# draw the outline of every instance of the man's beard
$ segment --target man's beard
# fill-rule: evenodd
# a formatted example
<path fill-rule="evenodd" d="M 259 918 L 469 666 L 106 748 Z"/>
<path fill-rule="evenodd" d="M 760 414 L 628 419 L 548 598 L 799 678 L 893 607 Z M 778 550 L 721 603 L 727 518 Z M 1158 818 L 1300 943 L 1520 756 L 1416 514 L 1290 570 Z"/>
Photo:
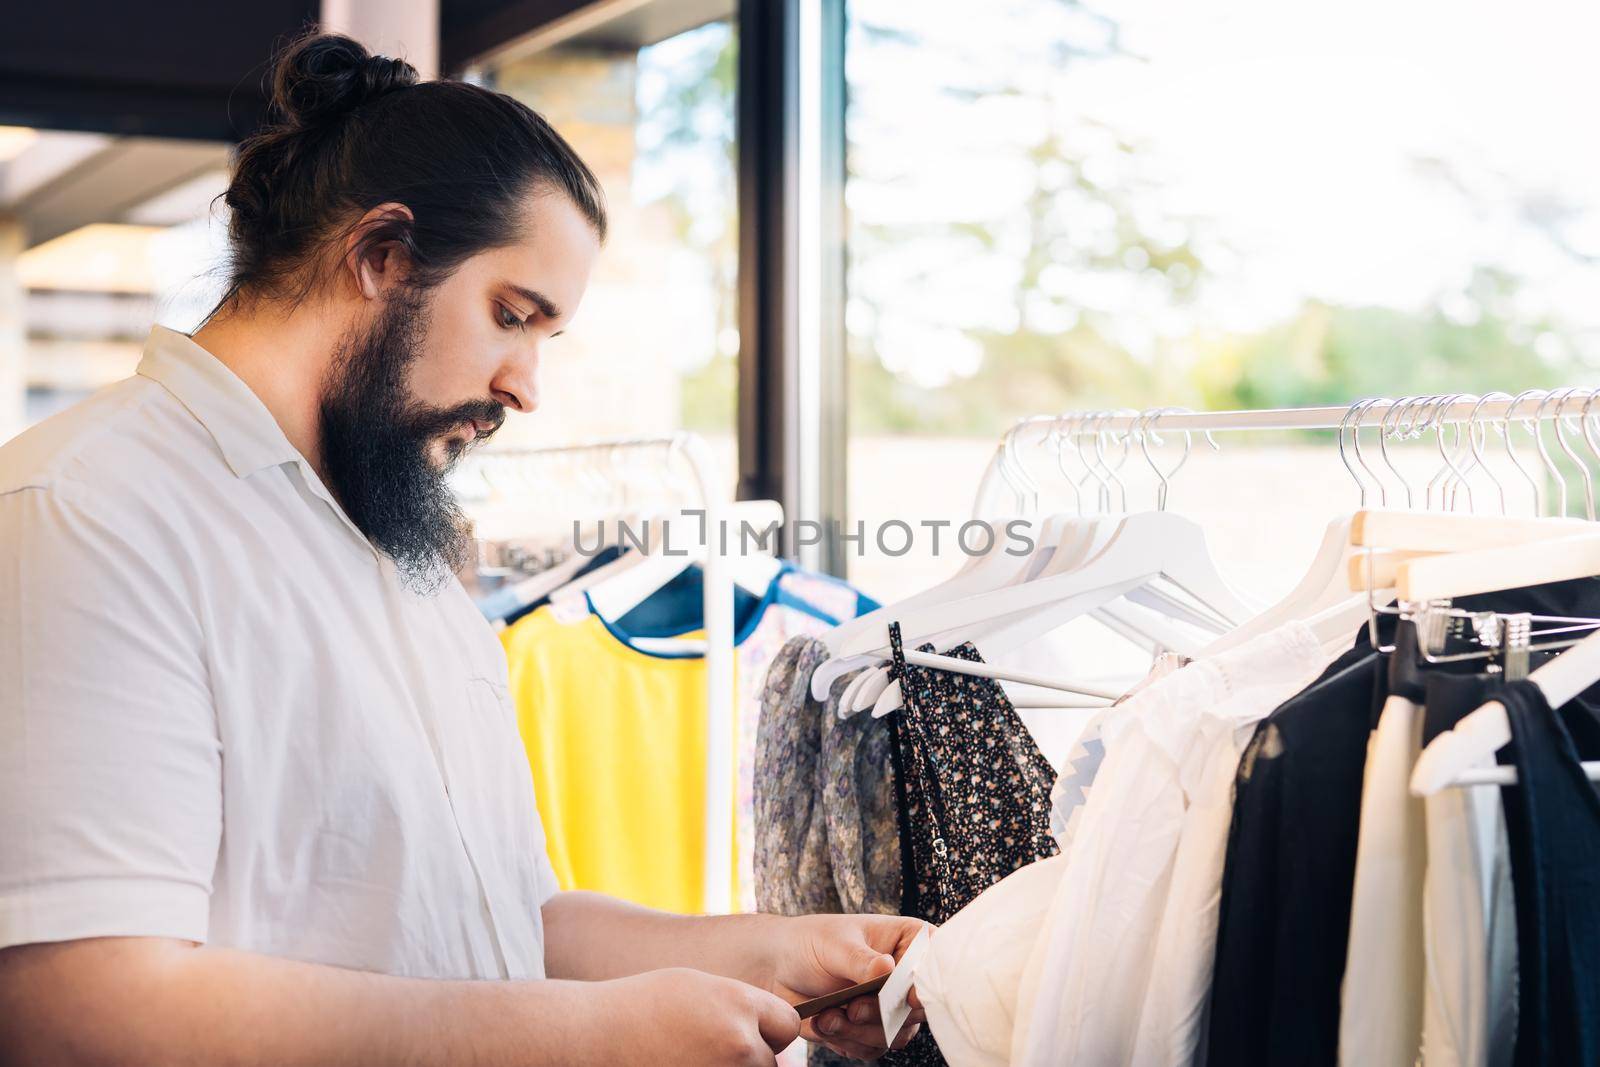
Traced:
<path fill-rule="evenodd" d="M 432 408 L 410 396 L 407 385 L 409 369 L 419 354 L 429 318 L 425 293 L 402 290 L 390 296 L 375 325 L 365 335 L 348 337 L 329 371 L 320 407 L 322 465 L 330 489 L 354 524 L 394 562 L 404 583 L 419 594 L 432 595 L 471 557 L 472 540 L 469 523 L 448 486 L 448 472 L 467 447 L 451 440 L 446 464 L 438 467 L 430 456 L 430 448 L 445 432 L 460 431 L 473 420 L 501 425 L 505 407 L 487 399 L 447 409 Z"/>

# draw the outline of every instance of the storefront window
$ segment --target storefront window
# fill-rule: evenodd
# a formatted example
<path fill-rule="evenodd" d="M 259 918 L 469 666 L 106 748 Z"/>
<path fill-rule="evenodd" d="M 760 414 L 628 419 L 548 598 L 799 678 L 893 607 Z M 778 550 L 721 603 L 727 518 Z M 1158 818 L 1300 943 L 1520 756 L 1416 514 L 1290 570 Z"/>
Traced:
<path fill-rule="evenodd" d="M 1600 152 L 1585 140 L 1591 12 L 1552 2 L 1505 8 L 1365 3 L 1313 9 L 1246 0 L 1207 4 L 1001 0 L 976 19 L 964 3 L 850 0 L 847 47 L 849 264 L 847 297 L 851 520 L 970 518 L 971 493 L 1003 430 L 1020 417 L 1078 409 L 1181 407 L 1204 409 L 1343 404 L 1361 396 L 1521 389 L 1589 380 L 1600 353 Z M 1305 570 L 1328 518 L 1359 500 L 1327 434 L 1315 440 L 1224 436 L 1215 455 L 1201 445 L 1172 490 L 1172 506 L 1203 521 L 1228 572 L 1263 596 L 1281 591 Z M 876 596 L 902 596 L 954 570 L 957 557 L 885 556 L 869 541 L 850 574 Z M 1133 510 L 1153 506 L 1155 481 L 1137 451 L 1125 468 Z M 1259 501 L 1289 490 L 1306 505 L 1261 525 Z"/>
<path fill-rule="evenodd" d="M 486 81 L 544 113 L 595 170 L 606 191 L 612 231 L 577 319 L 568 334 L 547 346 L 543 370 L 545 406 L 532 418 L 509 421 L 500 445 L 588 440 L 694 430 L 710 440 L 732 487 L 736 390 L 736 277 L 735 114 L 736 36 L 733 23 L 718 20 L 640 49 L 613 49 L 578 43 L 563 45 L 490 68 Z"/>

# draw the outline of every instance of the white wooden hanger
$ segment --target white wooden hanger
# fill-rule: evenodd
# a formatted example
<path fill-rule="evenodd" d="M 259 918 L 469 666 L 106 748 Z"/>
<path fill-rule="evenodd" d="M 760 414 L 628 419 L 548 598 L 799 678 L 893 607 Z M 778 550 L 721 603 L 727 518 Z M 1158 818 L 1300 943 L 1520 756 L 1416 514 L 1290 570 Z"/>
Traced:
<path fill-rule="evenodd" d="M 840 701 L 839 712 L 842 716 L 873 705 L 889 684 L 881 655 L 846 656 L 839 650 L 859 633 L 882 626 L 916 607 L 960 599 L 1034 578 L 1045 568 L 1059 570 L 1087 558 L 1095 547 L 1094 534 L 1107 525 L 1108 517 L 1082 514 L 991 522 L 990 550 L 985 556 L 969 559 L 955 576 L 929 589 L 835 628 L 822 638 L 833 654 L 812 674 L 812 697 L 823 700 L 836 677 L 862 667 L 874 667 L 866 676 L 857 678 L 848 699 Z M 1038 489 L 1015 456 L 1015 438 L 1009 434 L 998 450 L 995 469 L 1014 490 L 1019 508 L 1038 501 Z M 1058 435 L 1057 460 L 1082 509 L 1082 495 L 1078 482 L 1067 472 L 1064 461 L 1067 437 Z M 1017 559 L 1010 536 L 1015 524 L 1022 524 L 1019 532 L 1033 542 L 1033 551 Z M 932 635 L 932 644 L 948 646 L 960 640 L 940 641 L 940 635 Z M 978 510 L 984 507 L 984 493 L 980 489 Z M 1079 457 L 1093 474 L 1080 446 Z"/>
<path fill-rule="evenodd" d="M 954 672 L 1001 679 L 1078 696 L 1077 700 L 1068 701 L 1058 698 L 1056 704 L 1040 703 L 1031 706 L 1070 708 L 1106 706 L 1122 696 L 1127 687 L 1112 688 L 1076 680 L 1051 679 L 989 664 L 995 673 L 983 673 L 973 669 L 970 662 L 949 657 L 905 650 L 906 661 Z M 1138 643 L 1145 639 L 1145 630 L 1162 627 L 1154 612 L 1123 602 L 1098 606 L 1092 613 L 1097 620 Z M 869 706 L 863 700 L 873 692 L 870 685 L 857 697 L 853 711 L 860 711 L 871 706 L 873 718 L 882 718 L 903 706 L 903 694 L 898 680 L 890 680 L 886 668 L 882 675 L 884 682 Z M 1036 637 L 1038 628 L 1033 619 L 1023 619 L 985 639 L 984 647 L 993 655 L 1001 654 Z M 1172 643 L 1152 652 L 1173 651 L 1187 655 L 1194 646 L 1184 637 L 1173 637 Z M 1063 615 L 1081 614 L 1081 605 L 1069 601 L 1056 605 Z"/>
<path fill-rule="evenodd" d="M 831 656 L 812 671 L 811 688 L 813 699 L 826 700 L 835 679 L 855 670 L 882 662 L 879 657 L 841 655 L 840 649 L 854 634 L 895 617 L 897 613 L 919 605 L 968 595 L 1002 586 L 1027 573 L 1041 544 L 1052 544 L 1062 535 L 1058 525 L 1066 516 L 1051 516 L 1044 518 L 1013 518 L 987 521 L 990 531 L 987 552 L 967 556 L 954 576 L 898 602 L 841 623 L 821 637 Z M 1029 496 L 1037 504 L 1037 491 L 1015 454 L 1015 441 L 1009 435 L 998 449 L 996 469 L 1013 490 L 1019 509 L 1026 506 Z M 1033 541 L 1033 552 L 1017 553 L 1011 537 L 1014 522 L 1018 533 Z M 849 713 L 850 702 L 840 701 L 841 714 Z M 859 676 L 851 688 L 857 689 L 868 680 Z"/>
<path fill-rule="evenodd" d="M 1069 597 L 958 626 L 918 641 L 947 647 L 969 641 L 980 645 L 993 656 L 1024 645 L 1087 612 L 1151 650 L 1193 651 L 1193 639 L 1161 621 L 1168 616 L 1203 631 L 1220 631 L 1227 626 L 1169 596 L 1152 596 L 1146 577 L 1139 580 L 1124 579 L 1097 591 L 1093 597 Z M 1079 572 L 1085 564 L 1097 561 L 1122 529 L 1125 516 L 1111 516 L 1098 527 L 1083 556 L 1061 555 L 1031 580 L 1034 584 Z"/>
<path fill-rule="evenodd" d="M 1066 693 L 1108 701 L 1114 700 L 1121 695 L 1121 691 L 1072 679 L 1052 678 L 999 666 L 992 663 L 978 663 L 950 656 L 902 647 L 906 662 L 949 672 L 1023 683 Z M 874 717 L 882 717 L 903 705 L 899 680 L 891 680 L 885 669 L 874 676 L 874 682 L 857 695 L 851 711 L 865 710 L 867 696 L 877 694 L 871 705 Z M 1046 633 L 1057 624 L 1101 606 L 1107 598 L 1114 599 L 1127 589 L 1098 590 L 1059 602 L 1053 606 L 1058 615 L 1047 622 Z M 1015 646 L 1014 634 L 1017 627 L 1027 627 L 1030 639 L 1039 633 L 1033 618 L 1012 624 L 1012 634 L 1001 633 L 998 640 L 985 639 L 985 647 L 997 654 Z M 965 642 L 953 641 L 946 647 Z"/>
<path fill-rule="evenodd" d="M 948 614 L 978 604 L 978 616 L 998 605 L 1011 608 L 1003 615 L 977 621 L 1005 620 L 1005 624 L 982 639 L 982 646 L 991 656 L 1022 645 L 1082 614 L 1096 610 L 1160 577 L 1167 567 L 1184 576 L 1193 588 L 1210 591 L 1221 590 L 1239 607 L 1248 610 L 1217 576 L 1213 584 L 1209 575 L 1216 575 L 1198 526 L 1172 513 L 1154 512 L 1122 517 L 1108 545 L 1085 564 L 1056 573 L 1049 570 L 1036 580 L 949 606 L 942 615 L 940 605 L 924 610 L 921 619 L 913 618 L 909 626 L 930 627 L 943 624 L 956 632 L 941 630 L 934 635 L 935 646 L 961 643 L 960 630 L 949 625 L 961 617 Z M 1048 687 L 1115 700 L 1117 695 L 1101 687 L 1061 679 Z M 889 684 L 875 702 L 873 715 L 881 716 L 901 706 L 899 686 Z M 948 657 L 915 661 L 955 673 L 978 674 L 968 662 Z M 1018 676 L 1006 669 L 992 666 L 981 676 L 1041 684 L 1041 680 Z M 1184 562 L 1184 557 L 1197 551 L 1205 558 L 1198 564 Z M 1014 606 L 1004 599 L 1010 595 L 1024 602 Z M 1040 589 L 1052 589 L 1054 596 L 1039 596 Z"/>
<path fill-rule="evenodd" d="M 1123 599 L 1105 604 L 1091 613 L 1093 618 L 1154 658 L 1164 653 L 1173 653 L 1192 659 L 1198 657 L 1205 645 L 1202 635 L 1214 632 L 1215 624 L 1209 621 L 1192 622 L 1186 627 L 1181 624 L 1190 620 L 1183 618 L 1174 618 L 1169 605 L 1163 603 L 1157 608 L 1151 608 L 1142 596 L 1148 587 L 1132 589 Z"/>
<path fill-rule="evenodd" d="M 1600 534 L 1573 534 L 1573 528 L 1594 530 L 1591 523 L 1564 519 L 1514 519 L 1457 515 L 1372 512 L 1352 534 L 1365 542 L 1404 550 L 1432 544 L 1444 551 L 1399 562 L 1395 589 L 1401 601 L 1418 602 L 1590 577 L 1600 574 Z M 1492 701 L 1465 716 L 1454 728 L 1436 737 L 1420 756 L 1412 775 L 1412 792 L 1426 797 L 1449 785 L 1504 781 L 1508 768 L 1478 767 L 1512 738 L 1506 712 L 1501 702 Z M 1592 635 L 1530 675 L 1554 707 L 1562 706 L 1600 679 L 1600 635 Z"/>
<path fill-rule="evenodd" d="M 1498 700 L 1489 702 L 1462 718 L 1454 728 L 1437 736 L 1420 755 L 1410 780 L 1412 794 L 1430 797 L 1445 788 L 1481 784 L 1516 784 L 1515 767 L 1482 766 L 1513 739 L 1506 706 Z M 1552 709 L 1562 707 L 1600 680 L 1600 634 L 1596 632 L 1530 674 L 1528 680 L 1538 686 Z M 1584 762 L 1584 769 L 1589 780 L 1600 781 L 1600 762 Z"/>
<path fill-rule="evenodd" d="M 1069 569 L 1095 551 L 1097 536 L 1105 525 L 1103 517 L 1093 516 L 1087 518 L 1056 516 L 1054 526 L 1049 519 L 1040 529 L 1034 550 L 1019 573 L 1013 573 L 1008 584 L 1028 580 L 1030 576 L 1061 568 Z M 879 657 L 859 657 L 855 660 L 875 664 L 855 689 L 852 701 L 840 703 L 839 712 L 842 717 L 871 708 L 885 706 L 880 702 L 886 691 L 892 691 L 892 699 L 898 701 L 899 690 Z M 913 604 L 906 600 L 884 611 L 883 618 L 891 621 Z M 931 642 L 937 647 L 948 647 L 962 642 L 953 639 L 945 642 L 944 635 L 936 635 Z M 999 583 L 983 587 L 969 586 L 963 596 L 999 587 Z M 979 634 L 991 655 L 1000 650 L 991 648 L 987 637 Z M 1031 612 L 996 622 L 1015 622 Z"/>
<path fill-rule="evenodd" d="M 1192 656 L 1200 641 L 1167 621 L 1166 616 L 1175 614 L 1200 626 L 1217 626 L 1207 618 L 1175 608 L 1170 598 L 1151 598 L 1142 602 L 1151 608 L 1114 599 L 1119 593 L 1131 601 L 1142 591 L 1141 580 L 1098 591 L 1088 597 L 1066 598 L 1042 610 L 1033 608 L 991 620 L 968 630 L 936 635 L 922 642 L 945 648 L 968 641 L 979 644 L 990 660 L 1039 638 L 1087 611 L 1099 621 L 1154 654 L 1165 650 Z M 880 668 L 838 709 L 841 716 L 871 707 L 874 717 L 882 717 L 903 705 L 899 684 L 890 678 L 888 668 Z M 1072 572 L 1103 549 L 1107 537 L 1121 527 L 1119 517 L 1111 517 L 1089 530 L 1090 536 L 1070 550 L 1059 551 L 1046 568 L 1029 580 L 1037 581 Z M 1056 679 L 1048 687 L 1105 701 L 1117 695 L 1101 686 L 1089 686 L 1073 680 Z M 973 673 L 962 660 L 942 656 L 922 662 L 924 666 L 938 667 L 958 673 Z"/>
<path fill-rule="evenodd" d="M 620 537 L 622 520 L 618 520 L 618 536 L 616 543 L 623 553 L 611 562 L 573 580 L 551 594 L 552 603 L 558 606 L 566 606 L 581 598 L 579 594 L 646 564 L 654 557 L 659 568 L 663 559 L 675 565 L 682 559 L 682 567 L 686 567 L 692 558 L 662 555 L 663 543 L 680 543 L 688 539 L 681 532 L 675 537 L 669 537 L 666 530 L 673 520 L 664 515 L 654 514 L 639 517 L 627 524 L 630 532 L 643 531 L 644 537 L 642 547 L 634 537 Z M 662 580 L 662 585 L 678 572 L 674 571 Z"/>
<path fill-rule="evenodd" d="M 585 615 L 574 606 L 586 592 L 596 611 L 607 619 L 618 619 L 670 582 L 696 561 L 702 561 L 713 546 L 697 544 L 706 516 L 704 511 L 663 518 L 650 529 L 648 551 L 631 553 L 567 584 L 550 596 L 560 618 Z M 730 570 L 735 582 L 756 596 L 764 595 L 773 577 L 781 570 L 781 563 L 762 552 L 730 558 Z M 757 530 L 782 521 L 782 508 L 774 501 L 741 501 L 718 510 L 716 518 L 732 523 L 748 522 Z M 714 531 L 706 531 L 709 540 L 716 540 Z"/>
<path fill-rule="evenodd" d="M 1035 552 L 1049 530 L 1046 524 L 1061 517 L 1053 516 L 1047 519 L 1005 519 L 988 522 L 992 535 L 987 553 L 967 557 L 955 575 L 938 584 L 893 604 L 843 622 L 822 635 L 821 639 L 830 651 L 830 657 L 814 670 L 811 680 L 812 697 L 817 700 L 826 700 L 835 679 L 860 668 L 881 662 L 879 657 L 847 657 L 840 654 L 840 648 L 853 634 L 894 618 L 894 614 L 916 606 L 1001 587 L 1026 572 L 1033 555 L 1013 554 L 1006 549 L 1015 547 L 1007 531 L 1012 522 L 1024 524 L 1016 529 L 1034 542 Z"/>
<path fill-rule="evenodd" d="M 1107 532 L 1113 539 L 1125 531 L 1122 518 L 1099 516 L 1072 521 L 1052 530 L 1048 521 L 1023 572 L 971 569 L 933 591 L 903 601 L 839 628 L 827 638 L 836 658 L 821 666 L 813 678 L 813 694 L 820 695 L 841 671 L 882 661 L 886 652 L 847 655 L 843 652 L 864 632 L 887 631 L 887 622 L 902 618 L 913 609 L 975 599 L 979 594 L 1033 583 L 1075 570 L 1105 547 Z M 980 644 L 991 657 L 1043 635 L 1086 609 L 1076 599 L 1047 610 L 1034 606 L 961 625 L 950 632 L 920 635 L 915 643 L 947 647 L 969 641 Z M 1190 639 L 1155 615 L 1130 608 L 1107 608 L 1111 593 L 1087 606 L 1112 628 L 1149 649 L 1192 649 Z M 1213 617 L 1202 604 L 1193 606 L 1160 590 L 1143 588 L 1145 582 L 1124 582 L 1118 590 L 1162 613 L 1199 626 L 1220 629 L 1232 624 Z M 890 683 L 886 669 L 878 668 L 858 679 L 838 708 L 841 716 L 873 706 L 877 715 L 899 704 L 898 686 Z M 1008 476 L 1021 501 L 1038 490 L 1009 452 L 1015 441 L 1009 436 L 999 452 L 1001 474 L 1015 466 L 1017 479 Z M 1101 481 L 1102 496 L 1108 493 L 1116 468 L 1106 463 L 1097 438 L 1096 461 L 1104 475 L 1078 451 L 1088 473 Z M 1080 488 L 1063 464 L 1065 437 L 1059 437 L 1058 463 L 1082 503 Z M 959 673 L 968 673 L 967 662 L 944 657 L 938 665 Z M 1062 692 L 1082 693 L 1084 687 L 1062 680 L 1051 683 Z M 1145 454 L 1165 486 L 1167 472 L 1163 475 L 1146 449 Z"/>
<path fill-rule="evenodd" d="M 859 696 L 866 688 L 874 683 L 878 674 L 883 672 L 881 668 L 868 668 L 860 671 L 849 683 L 842 694 L 837 706 L 836 713 L 839 719 L 847 718 L 855 711 L 860 710 L 858 703 Z M 881 686 L 870 699 L 876 700 L 876 692 L 881 692 Z"/>
<path fill-rule="evenodd" d="M 1073 568 L 1092 555 L 1104 544 L 1108 523 L 1104 516 L 1055 515 L 1048 518 L 1036 530 L 1036 543 L 1032 552 L 1028 553 L 1022 568 L 1004 572 L 992 567 L 988 572 L 993 581 L 981 587 L 969 588 L 959 596 L 947 596 L 920 603 L 921 607 L 950 602 L 1032 581 L 1042 576 Z M 886 615 L 886 619 L 898 619 L 909 605 L 896 605 Z M 932 636 L 934 644 L 954 643 L 955 634 Z M 982 631 L 963 631 L 964 638 L 975 640 Z"/>
<path fill-rule="evenodd" d="M 1168 512 L 1149 512 L 1122 517 L 1110 544 L 1082 567 L 1060 574 L 951 602 L 920 607 L 903 613 L 898 617 L 907 644 L 915 645 L 936 636 L 1029 610 L 1045 611 L 1068 598 L 1103 593 L 1100 604 L 1114 599 L 1127 589 L 1165 578 L 1235 624 L 1256 613 L 1224 582 L 1211 561 L 1202 530 L 1190 520 Z M 886 623 L 869 626 L 842 643 L 841 654 L 886 656 L 890 648 Z"/>
<path fill-rule="evenodd" d="M 1581 535 L 1539 539 L 1537 550 L 1530 550 L 1526 544 L 1504 546 L 1469 552 L 1441 554 L 1402 562 L 1398 568 L 1396 587 L 1400 599 L 1418 602 L 1513 588 L 1521 588 L 1600 574 L 1600 534 L 1590 533 Z"/>
<path fill-rule="evenodd" d="M 987 663 L 970 661 L 908 649 L 902 652 L 907 663 L 970 676 L 1020 683 L 1038 688 L 1072 694 L 1078 697 L 1083 703 L 1059 703 L 1050 706 L 1067 707 L 1095 707 L 1108 705 L 1123 695 L 1124 690 L 1075 682 L 1068 688 L 1060 680 L 1027 672 L 1008 669 Z M 880 696 L 879 705 L 874 707 L 873 718 L 881 718 L 900 707 L 898 700 L 893 707 L 883 707 L 884 701 Z M 898 681 L 893 690 L 898 694 Z"/>
<path fill-rule="evenodd" d="M 1188 520 L 1160 511 L 1136 516 L 1108 517 L 1094 529 L 1098 539 L 1080 543 L 1077 554 L 1060 554 L 1030 578 L 989 594 L 969 597 L 949 605 L 957 614 L 941 616 L 947 629 L 915 637 L 914 643 L 947 647 L 967 641 L 979 644 L 991 658 L 1035 639 L 1087 611 L 1145 645 L 1190 653 L 1196 649 L 1179 631 L 1136 609 L 1109 607 L 1120 596 L 1196 626 L 1222 632 L 1238 622 L 1226 613 L 1255 614 L 1219 577 L 1198 527 Z M 856 690 L 849 704 L 841 704 L 840 714 L 862 709 L 871 700 L 875 717 L 885 715 L 901 705 L 900 687 L 880 672 Z M 1002 597 L 1017 590 L 1047 588 L 1080 575 L 1090 568 L 1100 584 L 1086 583 L 1090 593 L 1066 591 L 1012 607 L 1002 599 L 997 614 L 982 615 Z M 1133 575 L 1107 568 L 1105 560 L 1121 545 L 1121 567 L 1134 563 L 1131 546 L 1139 536 L 1148 547 L 1160 546 Z M 1182 576 L 1176 583 L 1199 602 L 1193 607 L 1151 585 L 1164 566 Z M 925 664 L 958 673 L 975 673 L 965 661 L 944 657 Z M 1082 694 L 1086 686 L 1062 679 L 1050 687 Z M 850 650 L 868 624 L 840 643 L 842 649 Z M 923 619 L 939 620 L 937 604 L 924 607 Z M 974 604 L 987 604 L 976 619 L 967 614 Z M 1227 605 L 1221 612 L 1208 603 L 1208 596 Z M 1167 476 L 1145 452 L 1165 485 Z M 907 612 L 896 613 L 904 629 Z M 996 667 L 996 677 L 1007 678 L 1006 671 Z M 938 625 L 936 620 L 912 625 Z"/>
<path fill-rule="evenodd" d="M 1369 620 L 1375 598 L 1362 594 L 1349 597 L 1344 601 L 1330 606 L 1303 620 L 1326 651 L 1342 651 L 1351 647 L 1355 636 Z M 1392 592 L 1385 592 L 1378 595 L 1376 602 L 1387 603 L 1393 600 Z"/>
<path fill-rule="evenodd" d="M 1098 543 L 1096 539 L 1107 525 L 1105 517 L 1055 516 L 1028 527 L 1035 549 L 1019 562 L 1007 566 L 991 565 L 981 570 L 982 564 L 971 568 L 965 582 L 947 582 L 936 597 L 921 594 L 852 621 L 828 634 L 837 641 L 848 640 L 851 633 L 877 623 L 885 625 L 910 607 L 1004 587 L 1025 580 L 1040 568 L 1070 567 L 1094 551 Z M 827 684 L 843 669 L 865 666 L 872 668 L 852 686 L 851 699 L 839 702 L 840 717 L 875 706 L 886 689 L 892 685 L 883 656 L 857 656 L 824 662 L 817 670 Z M 984 636 L 979 633 L 964 637 L 936 635 L 930 643 L 945 647 Z M 813 675 L 813 690 L 815 694 L 818 673 Z M 1064 692 L 1080 692 L 1071 687 Z"/>
<path fill-rule="evenodd" d="M 1192 657 L 1200 650 L 1200 639 L 1171 623 L 1164 614 L 1173 612 L 1169 601 L 1155 600 L 1153 609 L 1134 599 L 1144 589 L 1131 585 L 1122 592 L 1125 599 L 1099 603 L 1087 614 L 1155 657 L 1165 651 Z M 1032 609 L 991 621 L 966 639 L 980 646 L 990 660 L 1024 646 L 1084 613 L 1082 600 L 1071 598 L 1051 606 L 1045 614 Z M 888 668 L 880 668 L 874 678 L 859 690 L 849 711 L 861 711 L 872 706 L 874 717 L 882 717 L 903 705 L 899 684 L 890 679 Z M 1061 682 L 1056 688 L 1063 692 L 1085 693 L 1079 682 Z M 937 647 L 949 647 L 960 642 L 943 634 L 932 642 Z M 1074 566 L 1065 560 L 1059 573 L 1068 573 Z M 1201 626 L 1216 625 L 1202 618 L 1195 621 Z M 1057 572 L 1054 566 L 1041 577 Z M 1098 595 L 1087 602 L 1097 603 Z"/>
<path fill-rule="evenodd" d="M 1220 630 L 1226 626 L 1199 607 L 1145 585 L 1129 589 L 1124 601 L 1110 602 L 1090 612 L 1095 618 L 1153 653 L 1166 650 L 1190 653 L 1196 648 L 1193 637 L 1170 625 L 1171 618 L 1200 629 Z M 1120 527 L 1122 516 L 1098 516 L 1092 521 L 1078 523 L 1076 541 L 1062 544 L 1052 552 L 1037 552 L 1026 576 L 1013 584 L 1035 581 L 1075 571 L 1104 551 Z M 1039 610 L 1031 608 L 946 635 L 937 635 L 931 639 L 934 645 L 956 643 L 958 638 L 982 644 L 985 651 L 994 655 L 1018 647 L 1054 629 L 1049 619 L 1040 618 Z"/>
<path fill-rule="evenodd" d="M 1039 690 L 1029 686 L 1003 683 L 1002 688 L 1012 707 L 1017 709 L 1074 710 L 1106 707 L 1106 702 L 1099 698 L 1074 696 L 1051 690 Z"/>
<path fill-rule="evenodd" d="M 1129 590 L 1125 600 L 1151 608 L 1156 614 L 1107 607 L 1091 613 L 1098 619 L 1133 642 L 1154 652 L 1162 650 L 1193 652 L 1186 637 L 1162 620 L 1175 619 L 1194 627 L 1219 633 L 1229 630 L 1234 624 L 1200 604 L 1173 593 L 1161 585 L 1145 585 Z M 1152 440 L 1160 443 L 1153 427 L 1159 416 L 1181 410 L 1168 408 L 1146 412 L 1135 419 L 1133 430 L 1123 440 L 1123 459 L 1127 458 L 1129 440 L 1137 440 L 1143 455 L 1159 483 L 1155 511 L 1165 511 L 1171 478 L 1186 464 L 1192 450 L 1192 436 L 1185 433 L 1183 453 L 1176 465 L 1164 471 L 1148 448 Z M 1079 438 L 1078 456 L 1085 468 L 1084 483 L 1092 477 L 1100 483 L 1097 496 L 1105 505 L 1119 499 L 1126 512 L 1126 492 L 1117 473 L 1123 461 L 1112 464 L 1105 458 L 1103 435 L 1094 434 L 1094 463 L 1084 457 L 1083 438 Z M 1047 572 L 1030 571 L 1029 580 L 1074 570 L 1094 553 L 1081 554 L 1074 558 L 1053 560 Z M 1064 461 L 1066 437 L 1059 435 L 1060 421 L 1052 427 L 1059 437 L 1057 460 L 1063 476 L 1072 481 Z M 1102 536 L 1106 525 L 1122 516 L 1102 515 Z M 1082 492 L 1076 483 L 1073 487 L 1081 508 Z M 1091 431 L 1098 416 L 1087 416 Z M 1096 552 L 1107 544 L 1103 537 L 1095 547 Z"/>
<path fill-rule="evenodd" d="M 1199 655 L 1203 658 L 1240 646 L 1295 619 L 1304 619 L 1345 604 L 1362 605 L 1362 598 L 1352 599 L 1346 585 L 1348 562 L 1352 554 L 1351 536 L 1352 516 L 1345 516 L 1329 523 L 1319 549 L 1305 575 L 1285 597 L 1268 609 L 1212 642 Z M 1353 637 L 1366 613 L 1362 611 L 1346 637 Z"/>

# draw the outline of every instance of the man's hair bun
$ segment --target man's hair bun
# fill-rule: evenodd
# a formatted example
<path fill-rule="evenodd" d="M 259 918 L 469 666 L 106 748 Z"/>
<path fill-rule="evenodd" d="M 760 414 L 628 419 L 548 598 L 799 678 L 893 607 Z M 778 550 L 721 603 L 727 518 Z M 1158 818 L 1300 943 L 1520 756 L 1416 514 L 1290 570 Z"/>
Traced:
<path fill-rule="evenodd" d="M 404 60 L 369 53 L 359 42 L 340 34 L 321 34 L 302 38 L 279 56 L 272 71 L 271 106 L 279 123 L 306 129 L 333 121 L 369 101 L 418 83 L 418 71 Z"/>

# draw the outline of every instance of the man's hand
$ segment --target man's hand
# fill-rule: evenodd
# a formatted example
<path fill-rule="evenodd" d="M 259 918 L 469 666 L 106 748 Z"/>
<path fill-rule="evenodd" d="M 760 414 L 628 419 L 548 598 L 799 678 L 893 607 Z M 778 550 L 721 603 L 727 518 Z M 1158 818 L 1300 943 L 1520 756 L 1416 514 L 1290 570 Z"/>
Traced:
<path fill-rule="evenodd" d="M 773 931 L 778 940 L 774 948 L 772 976 L 768 987 L 787 1002 L 795 1003 L 863 982 L 893 970 L 896 961 L 926 924 L 918 919 L 873 915 L 815 915 L 782 920 Z M 802 1036 L 822 1043 L 843 1054 L 858 1059 L 876 1059 L 886 1051 L 876 996 L 865 996 L 826 1011 L 803 1023 Z M 899 1050 L 914 1036 L 925 1017 L 913 993 L 911 1001 L 914 1010 L 891 1047 Z"/>
<path fill-rule="evenodd" d="M 871 915 L 819 915 L 788 918 L 765 913 L 724 916 L 671 916 L 592 893 L 569 891 L 558 894 L 544 905 L 547 971 L 551 978 L 604 983 L 665 968 L 686 967 L 746 983 L 792 1004 L 830 993 L 887 973 L 926 924 L 917 919 Z M 856 1058 L 873 1059 L 886 1052 L 876 997 L 861 997 L 840 1008 L 831 1009 L 806 1022 L 801 1035 Z M 894 1044 L 897 1049 L 911 1039 L 924 1016 L 913 991 L 911 1015 Z"/>
<path fill-rule="evenodd" d="M 800 1022 L 791 1006 L 773 994 L 741 981 L 683 967 L 648 972 L 599 984 L 601 1010 L 595 1020 L 610 1047 L 593 1061 L 599 1063 L 734 1067 L 772 1067 L 776 1053 L 790 1045 L 800 1033 Z"/>

